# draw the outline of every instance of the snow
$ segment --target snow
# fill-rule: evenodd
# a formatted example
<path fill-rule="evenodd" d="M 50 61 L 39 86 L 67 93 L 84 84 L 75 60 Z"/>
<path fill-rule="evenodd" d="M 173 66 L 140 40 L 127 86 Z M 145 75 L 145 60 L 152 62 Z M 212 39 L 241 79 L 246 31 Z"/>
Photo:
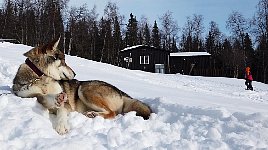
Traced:
<path fill-rule="evenodd" d="M 146 45 L 134 45 L 136 46 L 132 46 L 125 48 L 122 50 L 120 51 L 125 51 L 133 49 L 144 46 L 148 46 Z M 152 46 L 151 46 L 151 47 L 155 48 Z"/>
<path fill-rule="evenodd" d="M 175 56 L 179 57 L 183 57 L 184 55 L 184 57 L 195 56 L 208 56 L 212 55 L 207 52 L 177 52 L 175 53 L 170 53 L 171 58 L 172 57 L 177 57 Z"/>
<path fill-rule="evenodd" d="M 140 117 L 135 116 L 135 112 L 131 112 L 124 115 L 119 115 L 115 118 L 110 120 L 97 117 L 92 119 L 76 112 L 71 113 L 68 120 L 71 128 L 70 132 L 62 136 L 57 134 L 53 127 L 53 122 L 56 116 L 51 115 L 37 102 L 35 98 L 19 98 L 12 94 L 1 94 L 0 99 L 0 150 L 16 150 L 35 149 L 42 150 L 63 149 L 70 150 L 74 149 L 85 150 L 97 149 L 100 150 L 113 149 L 111 150 L 166 149 L 176 150 L 179 149 L 188 150 L 203 149 L 219 149 L 223 150 L 234 149 L 268 149 L 268 85 L 253 81 L 254 91 L 245 90 L 244 80 L 238 79 L 218 77 L 209 77 L 189 76 L 177 74 L 158 74 L 126 69 L 110 65 L 92 61 L 72 56 L 66 56 L 67 64 L 73 68 L 77 74 L 76 78 L 80 80 L 92 80 L 94 79 L 103 80 L 116 86 L 131 96 L 140 100 L 150 105 L 154 111 L 149 120 L 144 120 Z M 13 44 L 5 42 L 0 44 L 0 93 L 11 93 L 12 81 L 20 64 L 24 62 L 25 58 L 22 54 L 31 49 L 31 47 L 19 44 Z"/>

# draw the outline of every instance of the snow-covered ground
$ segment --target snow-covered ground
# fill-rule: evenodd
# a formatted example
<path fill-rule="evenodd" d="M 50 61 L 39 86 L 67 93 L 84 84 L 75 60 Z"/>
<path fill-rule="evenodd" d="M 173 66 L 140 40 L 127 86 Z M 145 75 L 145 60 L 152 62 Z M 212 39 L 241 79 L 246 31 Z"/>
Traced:
<path fill-rule="evenodd" d="M 268 85 L 257 82 L 252 82 L 256 91 L 249 91 L 245 90 L 244 80 L 216 77 L 196 77 L 177 74 L 173 75 L 165 74 L 157 74 L 130 70 L 66 55 L 67 64 L 73 68 L 77 74 L 76 78 L 80 80 L 90 80 L 94 79 L 103 80 L 116 86 L 127 93 L 131 96 L 149 104 L 155 113 L 152 114 L 149 120 L 144 120 L 140 117 L 135 116 L 135 112 L 131 112 L 123 116 L 119 115 L 115 119 L 109 120 L 98 117 L 92 119 L 75 112 L 70 114 L 69 122 L 71 126 L 71 131 L 67 134 L 62 136 L 57 134 L 52 126 L 53 118 L 41 105 L 37 103 L 35 98 L 19 98 L 12 94 L 2 94 L 0 97 L 0 150 L 35 149 L 37 150 L 48 149 L 58 150 L 63 149 L 95 150 L 116 149 L 124 150 L 155 149 L 172 149 L 176 150 L 199 149 L 268 149 Z M 22 54 L 31 48 L 25 45 L 6 43 L 0 43 L 0 93 L 11 93 L 12 81 L 19 66 L 26 59 Z"/>

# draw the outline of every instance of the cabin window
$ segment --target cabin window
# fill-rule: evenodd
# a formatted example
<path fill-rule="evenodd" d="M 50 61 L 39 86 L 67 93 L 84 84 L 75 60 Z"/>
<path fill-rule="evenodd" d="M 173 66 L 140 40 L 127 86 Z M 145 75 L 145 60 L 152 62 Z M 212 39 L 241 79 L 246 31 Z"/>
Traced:
<path fill-rule="evenodd" d="M 146 56 L 140 56 L 140 64 L 149 64 L 149 56 L 148 55 Z"/>

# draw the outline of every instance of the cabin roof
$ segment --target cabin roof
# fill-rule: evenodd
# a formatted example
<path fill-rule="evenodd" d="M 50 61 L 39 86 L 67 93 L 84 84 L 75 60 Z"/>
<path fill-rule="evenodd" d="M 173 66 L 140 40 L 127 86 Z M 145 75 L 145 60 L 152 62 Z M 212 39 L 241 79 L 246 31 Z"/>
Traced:
<path fill-rule="evenodd" d="M 175 53 L 170 53 L 170 56 L 173 57 L 183 57 L 198 56 L 208 56 L 212 55 L 207 52 L 177 52 Z"/>
<path fill-rule="evenodd" d="M 156 47 L 145 45 L 137 45 L 133 46 L 125 48 L 122 50 L 120 51 L 125 51 L 139 48 L 154 48 Z"/>

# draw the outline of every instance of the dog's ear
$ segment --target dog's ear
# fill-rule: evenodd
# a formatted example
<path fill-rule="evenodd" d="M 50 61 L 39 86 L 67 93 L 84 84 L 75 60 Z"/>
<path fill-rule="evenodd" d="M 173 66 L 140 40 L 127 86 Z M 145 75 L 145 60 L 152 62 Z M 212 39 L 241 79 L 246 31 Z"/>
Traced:
<path fill-rule="evenodd" d="M 60 35 L 58 39 L 55 39 L 51 42 L 45 45 L 38 47 L 36 47 L 25 53 L 23 55 L 29 58 L 33 57 L 34 56 L 38 56 L 40 54 L 46 54 L 57 50 L 58 45 L 60 41 L 60 37 L 61 39 Z"/>
<path fill-rule="evenodd" d="M 41 48 L 41 53 L 45 53 L 44 54 L 52 52 L 57 50 L 58 45 L 60 41 L 61 36 L 60 38 L 59 36 L 59 38 L 55 39 L 51 42 L 47 44 Z"/>
<path fill-rule="evenodd" d="M 58 39 L 55 39 L 51 42 L 39 48 L 38 53 L 39 54 L 44 54 L 51 53 L 52 51 L 52 53 L 57 50 L 58 45 L 60 40 L 60 36 Z"/>
<path fill-rule="evenodd" d="M 54 52 L 57 48 L 61 38 L 61 36 L 59 36 L 59 38 L 54 40 L 51 42 L 52 48 L 52 49 Z"/>
<path fill-rule="evenodd" d="M 40 54 L 40 49 L 37 47 L 34 48 L 23 54 L 25 56 L 28 58 L 31 58 L 35 56 L 38 56 L 39 52 Z"/>

